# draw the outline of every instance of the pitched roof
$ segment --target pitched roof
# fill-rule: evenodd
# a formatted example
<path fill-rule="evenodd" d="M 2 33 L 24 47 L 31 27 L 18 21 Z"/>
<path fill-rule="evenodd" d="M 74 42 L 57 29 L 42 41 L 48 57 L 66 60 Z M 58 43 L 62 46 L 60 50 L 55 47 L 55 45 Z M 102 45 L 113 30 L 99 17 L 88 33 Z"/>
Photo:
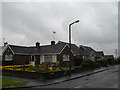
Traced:
<path fill-rule="evenodd" d="M 80 45 L 80 49 L 83 55 L 88 56 L 92 54 L 90 53 L 94 51 L 95 53 L 95 50 L 90 47 L 86 46 Z"/>
<path fill-rule="evenodd" d="M 44 54 L 45 53 L 60 53 L 62 49 L 65 49 L 63 48 L 67 45 L 59 44 L 54 44 L 56 45 L 52 45 L 40 46 L 40 47 L 37 51 L 36 53 Z"/>
<path fill-rule="evenodd" d="M 114 55 L 104 55 L 105 58 L 114 58 Z"/>
<path fill-rule="evenodd" d="M 77 45 L 73 44 L 71 44 L 71 51 L 72 51 L 74 55 L 82 55 L 82 52 L 81 52 L 79 47 Z M 67 45 L 65 44 L 69 45 L 67 42 L 58 41 L 58 44 L 60 44 Z"/>
<path fill-rule="evenodd" d="M 33 47 L 19 46 L 13 45 L 9 45 L 9 46 L 13 51 L 14 53 L 19 54 L 44 54 L 57 53 L 57 54 L 61 52 L 61 50 L 66 46 L 62 44 L 56 44 L 54 45 L 50 45 L 40 46 L 40 47 L 38 50 L 34 45 Z"/>
<path fill-rule="evenodd" d="M 96 57 L 100 57 L 105 55 L 104 54 L 103 51 L 96 51 L 95 55 L 96 53 Z"/>
<path fill-rule="evenodd" d="M 35 52 L 35 48 L 33 47 L 20 46 L 14 45 L 9 45 L 9 46 L 15 54 L 19 54 L 17 53 L 22 54 L 33 54 Z"/>

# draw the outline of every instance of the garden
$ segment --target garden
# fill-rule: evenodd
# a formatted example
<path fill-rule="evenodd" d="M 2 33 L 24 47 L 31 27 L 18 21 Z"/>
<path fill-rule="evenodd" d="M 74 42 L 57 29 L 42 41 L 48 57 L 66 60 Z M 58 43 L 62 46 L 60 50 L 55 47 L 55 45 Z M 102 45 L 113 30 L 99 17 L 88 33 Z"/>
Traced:
<path fill-rule="evenodd" d="M 29 78 L 40 79 L 50 79 L 62 76 L 68 75 L 69 73 L 69 65 L 64 64 L 66 63 L 62 63 L 58 61 L 53 63 L 49 62 L 34 66 L 30 65 L 32 64 L 20 65 L 14 65 L 4 66 L 0 66 L 1 69 L 3 73 L 3 75 L 17 76 Z M 79 59 L 78 59 L 74 61 L 74 65 L 72 67 L 72 73 L 76 73 L 81 72 L 87 70 L 91 70 L 102 67 L 108 67 L 109 65 L 113 65 L 120 64 L 120 58 L 115 59 L 101 60 L 98 60 L 94 62 L 90 60 L 85 60 L 81 62 L 78 63 Z"/>
<path fill-rule="evenodd" d="M 20 71 L 33 72 L 54 72 L 58 71 L 69 70 L 69 67 L 63 66 L 65 65 L 60 65 L 60 62 L 58 61 L 54 63 L 49 63 L 49 62 L 34 66 L 31 65 L 33 64 L 19 65 L 15 65 L 1 66 L 2 71 L 3 70 L 9 70 Z"/>

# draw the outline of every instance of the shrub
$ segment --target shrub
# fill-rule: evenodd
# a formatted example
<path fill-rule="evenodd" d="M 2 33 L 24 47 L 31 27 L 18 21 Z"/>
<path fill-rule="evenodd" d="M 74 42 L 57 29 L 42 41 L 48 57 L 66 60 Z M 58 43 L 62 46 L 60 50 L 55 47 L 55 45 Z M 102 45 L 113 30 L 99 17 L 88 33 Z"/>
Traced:
<path fill-rule="evenodd" d="M 62 61 L 60 62 L 60 66 L 67 66 L 67 63 Z"/>
<path fill-rule="evenodd" d="M 114 59 L 107 59 L 107 61 L 109 65 L 113 65 Z"/>
<path fill-rule="evenodd" d="M 113 62 L 115 64 L 120 64 L 120 58 L 115 58 Z"/>
<path fill-rule="evenodd" d="M 100 60 L 96 62 L 99 63 L 100 66 L 107 67 L 108 65 L 108 64 L 107 60 Z"/>
<path fill-rule="evenodd" d="M 120 56 L 118 59 L 117 57 L 118 64 L 120 64 Z"/>
<path fill-rule="evenodd" d="M 77 66 L 81 65 L 83 60 L 80 58 L 76 58 L 73 60 L 73 64 L 76 66 Z"/>
<path fill-rule="evenodd" d="M 82 67 L 86 68 L 90 68 L 94 67 L 94 62 L 90 60 L 86 60 L 82 62 Z"/>
<path fill-rule="evenodd" d="M 60 66 L 60 62 L 58 61 L 57 61 L 53 63 L 53 66 Z"/>

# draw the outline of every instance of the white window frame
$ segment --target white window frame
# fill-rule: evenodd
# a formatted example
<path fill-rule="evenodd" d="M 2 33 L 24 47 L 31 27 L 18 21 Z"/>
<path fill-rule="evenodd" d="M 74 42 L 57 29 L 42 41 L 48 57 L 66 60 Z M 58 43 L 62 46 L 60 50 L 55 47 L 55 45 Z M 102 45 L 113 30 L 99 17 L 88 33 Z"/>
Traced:
<path fill-rule="evenodd" d="M 64 54 L 63 57 L 63 61 L 70 61 L 70 56 L 68 54 Z"/>
<path fill-rule="evenodd" d="M 12 61 L 12 59 L 13 55 L 11 54 L 6 54 L 5 57 L 5 61 Z"/>

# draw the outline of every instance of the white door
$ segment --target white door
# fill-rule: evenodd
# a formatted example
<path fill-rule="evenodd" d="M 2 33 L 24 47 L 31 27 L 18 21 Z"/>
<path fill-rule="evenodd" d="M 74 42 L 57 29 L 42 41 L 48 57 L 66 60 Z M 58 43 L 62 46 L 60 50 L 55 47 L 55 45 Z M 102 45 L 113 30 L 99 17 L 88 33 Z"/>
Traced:
<path fill-rule="evenodd" d="M 30 62 L 29 63 L 33 65 L 31 66 L 35 66 L 35 56 L 32 55 L 30 58 Z"/>

